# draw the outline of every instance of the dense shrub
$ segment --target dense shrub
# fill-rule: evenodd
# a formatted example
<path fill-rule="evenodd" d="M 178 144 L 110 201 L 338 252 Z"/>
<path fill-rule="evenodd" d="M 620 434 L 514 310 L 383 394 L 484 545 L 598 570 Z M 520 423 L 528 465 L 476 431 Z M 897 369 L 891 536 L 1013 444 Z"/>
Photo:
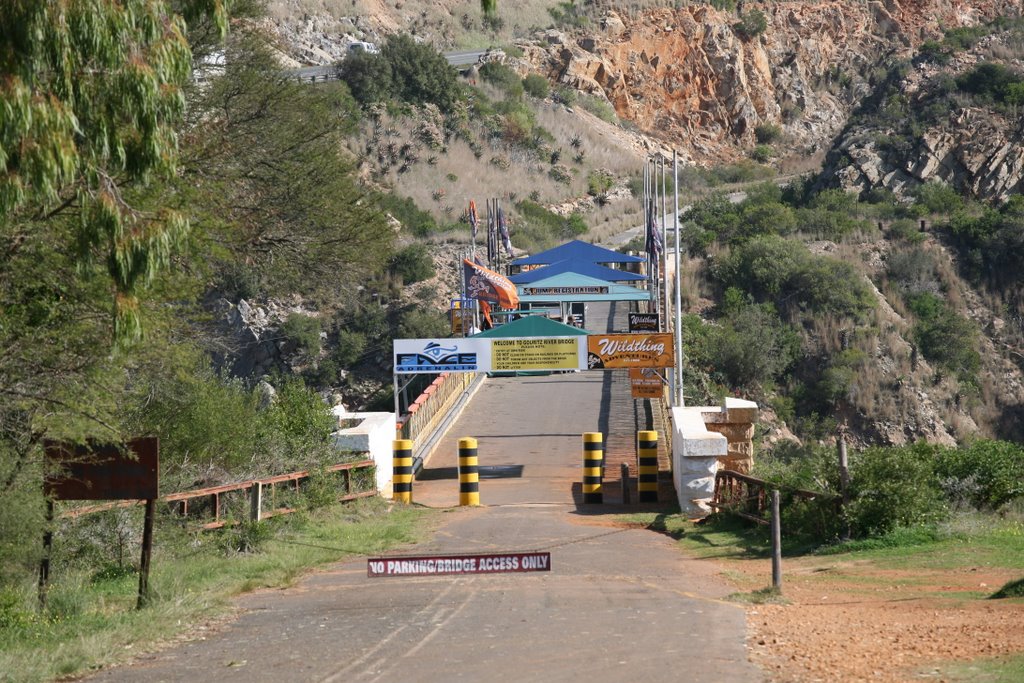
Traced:
<path fill-rule="evenodd" d="M 522 97 L 524 90 L 523 82 L 512 68 L 502 63 L 495 61 L 483 63 L 479 71 L 481 79 L 495 85 L 505 93 L 506 98 L 517 99 Z"/>
<path fill-rule="evenodd" d="M 767 123 L 763 123 L 756 127 L 754 132 L 756 141 L 761 144 L 770 144 L 775 142 L 781 137 L 782 133 L 781 127 L 775 124 Z"/>
<path fill-rule="evenodd" d="M 924 208 L 929 214 L 951 214 L 963 208 L 963 200 L 954 188 L 940 181 L 931 181 L 918 187 L 914 192 L 915 202 Z"/>
<path fill-rule="evenodd" d="M 977 65 L 971 70 L 956 78 L 956 84 L 960 90 L 988 100 L 1010 104 L 1024 104 L 1024 75 L 1002 64 L 991 62 L 984 62 Z"/>
<path fill-rule="evenodd" d="M 712 267 L 712 276 L 724 287 L 736 287 L 750 294 L 758 302 L 772 302 L 782 310 L 798 311 L 805 309 L 814 314 L 829 314 L 845 317 L 858 318 L 874 308 L 875 301 L 865 281 L 849 263 L 826 257 L 812 255 L 802 244 L 773 235 L 756 237 L 734 248 L 731 253 Z"/>
<path fill-rule="evenodd" d="M 348 86 L 354 98 L 363 105 L 392 99 L 411 104 L 434 103 L 442 112 L 449 113 L 453 111 L 456 103 L 463 98 L 456 72 L 441 53 L 429 45 L 418 43 L 408 34 L 399 34 L 389 38 L 378 55 L 366 53 L 348 56 L 341 63 L 338 70 L 339 76 Z"/>
<path fill-rule="evenodd" d="M 598 169 L 588 173 L 588 195 L 597 196 L 604 194 L 612 187 L 614 179 L 610 172 L 602 169 Z"/>
<path fill-rule="evenodd" d="M 517 243 L 531 251 L 550 247 L 567 240 L 575 238 L 586 233 L 588 228 L 582 216 L 576 212 L 567 217 L 560 216 L 529 200 L 517 202 L 516 207 L 520 220 L 517 224 Z"/>
<path fill-rule="evenodd" d="M 901 447 L 878 447 L 850 453 L 850 501 L 840 517 L 837 513 L 840 488 L 835 448 L 816 445 L 779 444 L 758 459 L 753 474 L 778 486 L 783 492 L 782 523 L 785 534 L 823 543 L 836 540 L 848 529 L 854 538 L 874 538 L 905 528 L 927 526 L 946 518 L 951 506 L 995 510 L 1024 497 L 1024 450 L 1019 445 L 1004 441 L 979 441 L 957 448 L 922 443 Z M 787 491 L 793 488 L 823 492 L 823 496 L 811 501 L 798 500 Z"/>
<path fill-rule="evenodd" d="M 945 518 L 948 513 L 948 506 L 934 470 L 934 454 L 931 447 L 923 445 L 899 448 L 872 448 L 850 455 L 851 484 L 851 502 L 845 512 L 855 537 L 866 537 L 884 534 L 898 528 L 930 524 Z"/>
<path fill-rule="evenodd" d="M 427 249 L 421 244 L 412 244 L 405 247 L 393 255 L 390 265 L 391 272 L 401 278 L 403 284 L 408 285 L 428 279 L 434 276 L 435 272 L 433 261 Z"/>
<path fill-rule="evenodd" d="M 785 372 L 797 357 L 800 346 L 799 337 L 795 330 L 781 321 L 770 304 L 754 304 L 742 306 L 731 312 L 708 331 L 706 355 L 714 373 L 720 376 L 731 387 L 753 388 L 772 382 Z"/>
<path fill-rule="evenodd" d="M 379 194 L 378 201 L 382 209 L 396 219 L 416 237 L 425 237 L 438 230 L 437 222 L 430 213 L 420 209 L 412 199 L 399 196 L 393 193 Z"/>
<path fill-rule="evenodd" d="M 321 326 L 318 318 L 298 313 L 291 313 L 282 324 L 280 330 L 281 335 L 293 345 L 298 351 L 311 355 L 317 355 L 320 350 L 320 338 Z"/>
<path fill-rule="evenodd" d="M 734 31 L 741 36 L 749 39 L 757 36 L 764 32 L 767 28 L 767 19 L 763 12 L 757 9 L 741 14 L 740 21 L 733 25 Z"/>
<path fill-rule="evenodd" d="M 524 91 L 532 97 L 539 99 L 543 99 L 547 97 L 550 91 L 550 85 L 547 79 L 539 74 L 529 74 L 523 79 L 522 84 Z"/>
<path fill-rule="evenodd" d="M 961 505 L 968 504 L 976 508 L 995 510 L 1024 495 L 1024 450 L 1019 445 L 1004 441 L 980 440 L 959 448 L 944 449 L 938 455 L 935 467 L 942 487 L 954 502 Z"/>
<path fill-rule="evenodd" d="M 909 297 L 907 303 L 917 319 L 913 326 L 912 335 L 916 344 L 926 359 L 955 374 L 962 380 L 969 381 L 974 379 L 980 366 L 980 355 L 976 348 L 977 330 L 969 320 L 959 315 L 939 296 L 925 292 Z"/>

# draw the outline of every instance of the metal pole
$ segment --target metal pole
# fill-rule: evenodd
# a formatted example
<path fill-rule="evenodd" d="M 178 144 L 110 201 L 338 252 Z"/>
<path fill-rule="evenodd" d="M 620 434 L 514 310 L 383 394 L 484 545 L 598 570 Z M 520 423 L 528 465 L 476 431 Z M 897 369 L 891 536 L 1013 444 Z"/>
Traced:
<path fill-rule="evenodd" d="M 681 313 L 681 271 L 679 211 L 678 192 L 678 164 L 677 153 L 673 150 L 674 203 L 675 263 L 675 344 L 676 352 L 675 356 L 676 366 L 675 397 L 675 406 L 685 406 L 685 401 L 683 393 L 683 355 Z"/>
<path fill-rule="evenodd" d="M 778 490 L 772 490 L 772 511 L 771 530 L 772 552 L 772 582 L 773 588 L 777 590 L 781 589 L 782 583 L 781 552 L 781 532 L 780 509 L 780 494 Z"/>
<path fill-rule="evenodd" d="M 668 329 L 669 302 L 668 275 L 667 222 L 666 218 L 667 214 L 666 163 L 664 156 L 660 156 L 661 173 L 662 179 L 662 208 L 661 225 L 662 247 L 662 260 L 661 275 L 663 282 L 663 318 L 660 322 L 660 328 L 663 332 Z"/>

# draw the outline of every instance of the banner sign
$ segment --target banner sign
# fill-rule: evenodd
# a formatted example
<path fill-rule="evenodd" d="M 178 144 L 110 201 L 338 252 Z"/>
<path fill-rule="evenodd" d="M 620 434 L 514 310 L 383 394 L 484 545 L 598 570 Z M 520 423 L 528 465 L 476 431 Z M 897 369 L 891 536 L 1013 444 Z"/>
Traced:
<path fill-rule="evenodd" d="M 491 351 L 492 369 L 496 371 L 535 370 L 572 370 L 580 368 L 583 346 L 580 342 L 581 337 L 570 337 L 566 338 L 521 338 L 493 339 Z"/>
<path fill-rule="evenodd" d="M 459 372 L 593 370 L 627 368 L 666 368 L 675 366 L 671 332 L 655 334 L 594 334 L 576 337 L 459 338 L 394 340 L 394 373 L 401 374 Z"/>
<path fill-rule="evenodd" d="M 466 296 L 471 299 L 485 300 L 507 309 L 517 309 L 519 305 L 519 297 L 514 284 L 505 276 L 472 262 L 467 259 L 463 259 L 463 273 Z"/>
<path fill-rule="evenodd" d="M 490 368 L 490 339 L 458 338 L 428 339 L 394 340 L 394 373 L 399 374 L 458 372 L 487 372 Z"/>
<path fill-rule="evenodd" d="M 45 455 L 52 473 L 44 479 L 44 492 L 57 500 L 150 500 L 158 498 L 158 476 L 159 442 L 157 437 L 131 439 L 124 448 L 114 444 L 87 443 L 82 445 L 51 441 L 44 444 Z"/>
<path fill-rule="evenodd" d="M 628 331 L 632 333 L 635 332 L 658 332 L 660 329 L 660 314 L 656 313 L 648 313 L 630 312 L 628 315 Z"/>
<path fill-rule="evenodd" d="M 374 558 L 367 559 L 367 577 L 414 576 L 457 575 L 520 572 L 550 571 L 550 552 L 522 552 L 520 553 L 501 553 L 470 555 L 422 556 L 414 557 Z"/>
<path fill-rule="evenodd" d="M 661 398 L 663 394 L 663 383 L 661 378 L 654 369 L 646 368 L 629 368 L 629 374 L 632 392 L 632 398 L 647 398 L 652 399 Z"/>
<path fill-rule="evenodd" d="M 575 287 L 523 287 L 523 295 L 585 295 L 607 294 L 609 290 L 608 286 L 577 286 Z"/>
<path fill-rule="evenodd" d="M 663 368 L 674 367 L 673 333 L 659 333 L 657 334 L 592 334 L 587 337 L 588 348 L 587 369 L 642 368 Z"/>

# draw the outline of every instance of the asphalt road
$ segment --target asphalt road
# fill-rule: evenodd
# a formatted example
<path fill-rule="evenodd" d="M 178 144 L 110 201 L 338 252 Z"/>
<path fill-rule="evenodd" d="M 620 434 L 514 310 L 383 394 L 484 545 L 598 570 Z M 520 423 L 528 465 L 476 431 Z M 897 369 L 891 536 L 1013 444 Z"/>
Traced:
<path fill-rule="evenodd" d="M 613 523 L 614 515 L 628 511 L 618 504 L 584 505 L 581 501 L 582 432 L 596 430 L 608 392 L 601 373 L 586 372 L 535 377 L 487 379 L 431 456 L 414 487 L 414 504 L 447 509 L 442 525 L 427 543 L 401 551 L 418 555 L 541 551 L 551 553 L 550 571 L 483 575 L 368 578 L 365 557 L 329 567 L 285 590 L 257 592 L 238 600 L 239 618 L 208 636 L 93 676 L 92 681 L 276 681 L 356 682 L 481 680 L 622 682 L 699 680 L 703 683 L 761 680 L 761 673 L 746 660 L 744 609 L 722 600 L 727 591 L 709 564 L 684 558 L 667 536 L 643 529 L 628 529 Z M 458 507 L 457 438 L 477 437 L 481 476 L 481 508 Z"/>

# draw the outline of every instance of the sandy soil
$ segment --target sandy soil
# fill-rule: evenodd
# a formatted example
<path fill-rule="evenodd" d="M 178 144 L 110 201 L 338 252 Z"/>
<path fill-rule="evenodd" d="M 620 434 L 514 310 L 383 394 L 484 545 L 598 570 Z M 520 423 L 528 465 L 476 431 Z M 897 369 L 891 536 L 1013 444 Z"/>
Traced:
<path fill-rule="evenodd" d="M 759 604 L 748 607 L 748 642 L 752 660 L 766 671 L 770 681 L 802 683 L 817 681 L 948 681 L 941 668 L 951 663 L 1024 652 L 1024 602 L 980 599 L 1020 576 L 979 567 L 955 572 L 926 569 L 910 571 L 881 570 L 868 563 L 845 562 L 836 557 L 787 558 L 783 564 L 783 600 L 778 604 Z M 771 584 L 771 568 L 768 560 L 720 560 L 724 575 L 742 592 L 756 590 Z"/>

